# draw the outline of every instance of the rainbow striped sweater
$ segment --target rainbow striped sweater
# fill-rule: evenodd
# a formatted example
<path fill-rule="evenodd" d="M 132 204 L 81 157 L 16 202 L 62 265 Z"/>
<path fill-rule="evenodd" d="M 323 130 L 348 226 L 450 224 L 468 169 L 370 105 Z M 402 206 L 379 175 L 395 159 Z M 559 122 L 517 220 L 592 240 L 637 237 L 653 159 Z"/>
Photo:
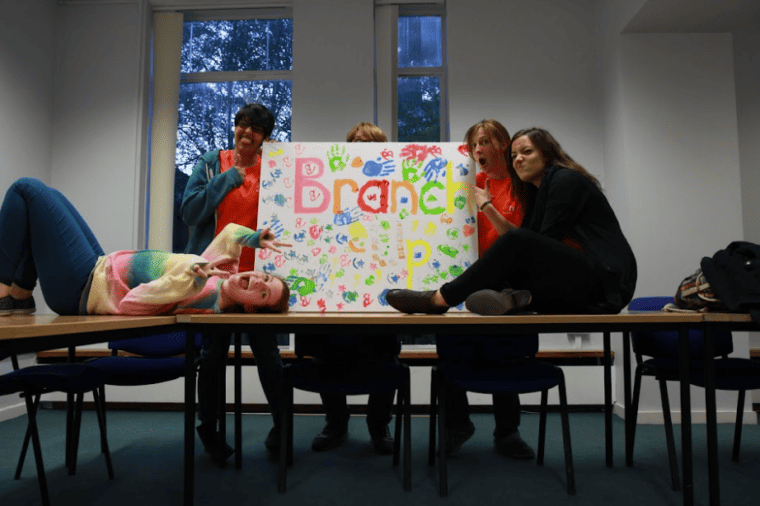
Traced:
<path fill-rule="evenodd" d="M 238 272 L 239 258 L 243 247 L 259 248 L 260 232 L 232 223 L 222 230 L 201 255 L 171 253 L 157 250 L 119 251 L 99 257 L 84 293 L 80 313 L 88 314 L 156 315 L 186 313 L 220 313 L 219 302 L 220 285 L 225 280 L 217 275 L 205 279 L 198 277 L 194 272 L 195 265 L 223 259 L 215 268 L 234 274 Z"/>

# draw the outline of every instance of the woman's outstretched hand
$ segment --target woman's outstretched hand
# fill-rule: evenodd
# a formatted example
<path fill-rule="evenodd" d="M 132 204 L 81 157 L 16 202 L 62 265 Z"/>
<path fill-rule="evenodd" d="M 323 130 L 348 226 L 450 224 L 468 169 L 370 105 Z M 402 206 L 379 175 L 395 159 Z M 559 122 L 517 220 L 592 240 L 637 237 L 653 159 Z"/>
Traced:
<path fill-rule="evenodd" d="M 277 247 L 292 247 L 292 244 L 282 242 L 277 240 L 275 235 L 268 227 L 260 231 L 259 242 L 260 248 L 264 248 L 272 250 L 281 254 L 281 250 Z"/>
<path fill-rule="evenodd" d="M 199 278 L 204 279 L 213 276 L 217 276 L 226 279 L 230 277 L 230 272 L 216 268 L 218 264 L 230 260 L 227 258 L 221 258 L 210 262 L 201 262 L 193 264 L 193 271 Z"/>

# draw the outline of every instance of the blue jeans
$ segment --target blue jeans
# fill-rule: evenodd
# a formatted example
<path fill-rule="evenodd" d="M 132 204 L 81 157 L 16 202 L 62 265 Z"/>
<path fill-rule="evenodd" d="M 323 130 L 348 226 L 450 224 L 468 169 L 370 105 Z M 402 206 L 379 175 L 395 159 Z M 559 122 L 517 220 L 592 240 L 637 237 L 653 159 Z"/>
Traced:
<path fill-rule="evenodd" d="M 52 310 L 62 315 L 79 313 L 79 299 L 99 256 L 105 255 L 89 227 L 73 205 L 58 191 L 33 178 L 26 177 L 19 179 L 9 187 L 0 210 L 0 282 L 8 285 L 15 284 L 24 290 L 33 290 L 39 280 L 45 301 Z"/>

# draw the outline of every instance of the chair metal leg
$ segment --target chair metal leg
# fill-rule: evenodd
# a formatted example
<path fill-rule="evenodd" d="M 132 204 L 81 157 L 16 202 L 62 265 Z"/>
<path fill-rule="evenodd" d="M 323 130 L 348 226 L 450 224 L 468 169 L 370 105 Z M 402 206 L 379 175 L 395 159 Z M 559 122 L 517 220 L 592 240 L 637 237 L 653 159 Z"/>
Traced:
<path fill-rule="evenodd" d="M 114 475 L 110 453 L 107 441 L 106 433 L 105 404 L 100 397 L 98 393 L 99 388 L 93 391 L 93 396 L 97 418 L 100 430 L 101 438 L 101 449 L 105 459 L 109 480 L 114 480 Z"/>
<path fill-rule="evenodd" d="M 437 394 L 436 385 L 438 372 L 436 367 L 433 367 L 431 371 L 430 396 L 429 436 L 428 461 L 429 466 L 435 466 L 435 453 L 436 431 L 437 403 Z"/>
<path fill-rule="evenodd" d="M 629 437 L 627 442 L 629 446 L 629 456 L 632 465 L 635 445 L 635 440 L 637 425 L 637 421 L 639 405 L 642 379 L 643 372 L 641 366 L 636 366 L 633 392 L 631 404 L 630 415 L 632 417 Z"/>
<path fill-rule="evenodd" d="M 14 479 L 19 480 L 20 479 L 22 470 L 30 439 L 32 435 L 32 427 L 28 424 L 21 450 Z M 27 402 L 27 408 L 29 416 L 36 415 L 42 395 L 38 394 L 33 396 L 34 398 L 34 402 Z M 24 394 L 25 399 L 28 395 Z"/>
<path fill-rule="evenodd" d="M 439 373 L 436 383 L 438 403 L 438 431 L 439 433 L 438 448 L 439 484 L 439 496 L 444 497 L 448 496 L 447 477 L 446 446 L 447 431 L 445 426 L 446 418 L 446 389 L 444 377 Z"/>
<path fill-rule="evenodd" d="M 242 467 L 242 370 L 241 347 L 241 333 L 237 332 L 234 336 L 234 369 L 235 373 L 234 386 L 234 405 L 235 433 L 234 437 L 235 441 L 235 469 L 240 470 Z"/>
<path fill-rule="evenodd" d="M 77 455 L 80 435 L 84 393 L 78 393 L 76 396 L 76 403 L 74 417 L 74 423 L 70 443 L 67 451 L 70 455 L 68 467 L 69 475 L 74 475 L 76 471 Z"/>
<path fill-rule="evenodd" d="M 104 384 L 103 386 L 95 390 L 93 393 L 94 395 L 96 391 L 99 395 L 99 402 L 101 403 L 102 407 L 103 426 L 101 429 L 101 453 L 105 453 L 108 451 L 107 446 L 107 437 L 106 426 L 107 428 L 106 412 L 105 405 L 106 407 L 105 386 Z"/>
<path fill-rule="evenodd" d="M 675 491 L 680 491 L 680 481 L 673 433 L 673 429 L 668 396 L 666 381 L 660 378 L 658 381 L 660 389 L 662 404 L 668 454 L 672 485 L 672 489 Z"/>
<path fill-rule="evenodd" d="M 24 394 L 29 421 L 28 422 L 35 460 L 41 497 L 43 506 L 50 506 L 50 500 L 44 468 L 38 430 L 36 420 L 36 408 L 31 399 L 31 394 Z"/>
<path fill-rule="evenodd" d="M 393 466 L 395 467 L 399 465 L 400 457 L 401 443 L 402 431 L 401 433 L 403 419 L 405 414 L 404 407 L 405 406 L 404 399 L 404 395 L 405 393 L 403 388 L 398 388 L 396 395 L 396 406 L 395 419 L 394 438 L 393 461 Z"/>
<path fill-rule="evenodd" d="M 539 438 L 537 455 L 536 459 L 537 465 L 543 466 L 545 443 L 546 426 L 547 416 L 548 390 L 541 390 L 541 399 L 539 425 Z"/>
<path fill-rule="evenodd" d="M 293 429 L 294 421 L 293 410 L 294 398 L 293 387 L 288 377 L 287 368 L 283 372 L 283 379 L 281 387 L 280 438 L 280 452 L 278 466 L 278 493 L 285 493 L 286 489 L 286 479 L 287 467 L 293 466 Z"/>
<path fill-rule="evenodd" d="M 741 437 L 743 418 L 743 412 L 746 390 L 740 390 L 738 395 L 737 412 L 735 425 L 734 446 L 733 444 L 732 461 L 739 462 L 740 451 Z"/>
<path fill-rule="evenodd" d="M 404 399 L 404 491 L 411 491 L 411 404 L 411 399 L 410 372 L 408 368 L 404 368 L 403 388 L 405 392 Z"/>
<path fill-rule="evenodd" d="M 565 454 L 565 458 L 567 485 L 567 490 L 569 495 L 575 495 L 576 490 L 575 488 L 574 469 L 572 455 L 570 435 L 568 411 L 567 406 L 567 400 L 564 376 L 563 374 L 560 378 L 559 388 L 563 437 Z"/>

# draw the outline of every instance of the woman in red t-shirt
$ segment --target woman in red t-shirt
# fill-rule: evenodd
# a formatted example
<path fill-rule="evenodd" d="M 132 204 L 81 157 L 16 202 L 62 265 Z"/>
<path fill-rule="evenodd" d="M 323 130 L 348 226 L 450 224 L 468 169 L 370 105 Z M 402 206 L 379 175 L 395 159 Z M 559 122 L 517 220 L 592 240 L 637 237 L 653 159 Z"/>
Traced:
<path fill-rule="evenodd" d="M 497 120 L 486 119 L 470 127 L 465 136 L 465 141 L 470 155 L 478 164 L 481 170 L 476 176 L 475 200 L 478 207 L 478 243 L 480 257 L 490 247 L 497 238 L 509 229 L 507 221 L 517 226 L 521 224 L 525 213 L 523 207 L 514 190 L 523 191 L 522 187 L 514 189 L 507 159 L 510 154 L 510 136 L 505 127 Z M 494 415 L 495 419 L 494 442 L 497 451 L 509 457 L 528 460 L 534 458 L 535 452 L 519 435 L 520 413 L 521 408 L 518 394 L 512 393 L 493 394 Z M 447 391 L 446 403 L 448 407 L 446 454 L 456 453 L 464 442 L 474 434 L 474 426 L 469 417 L 469 407 L 466 391 L 452 386 Z M 490 346 L 494 344 L 495 336 L 451 336 L 437 335 L 438 350 L 444 360 L 453 360 L 457 357 L 472 356 L 473 341 L 485 339 Z M 520 345 L 535 344 L 536 340 L 522 339 L 518 336 L 509 336 L 506 342 L 500 343 L 501 347 L 514 348 L 516 354 Z M 532 350 L 527 350 L 525 354 L 529 354 Z"/>

